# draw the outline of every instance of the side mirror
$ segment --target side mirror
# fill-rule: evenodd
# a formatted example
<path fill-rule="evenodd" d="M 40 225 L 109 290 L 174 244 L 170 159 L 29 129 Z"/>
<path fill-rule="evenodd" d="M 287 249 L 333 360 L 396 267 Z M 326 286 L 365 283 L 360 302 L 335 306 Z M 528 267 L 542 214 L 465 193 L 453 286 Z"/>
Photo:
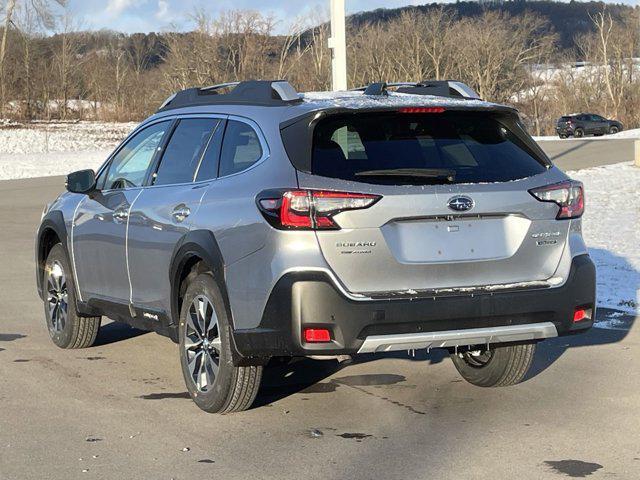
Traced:
<path fill-rule="evenodd" d="M 95 172 L 90 169 L 73 172 L 67 175 L 65 186 L 69 192 L 85 194 L 95 190 L 96 180 Z"/>

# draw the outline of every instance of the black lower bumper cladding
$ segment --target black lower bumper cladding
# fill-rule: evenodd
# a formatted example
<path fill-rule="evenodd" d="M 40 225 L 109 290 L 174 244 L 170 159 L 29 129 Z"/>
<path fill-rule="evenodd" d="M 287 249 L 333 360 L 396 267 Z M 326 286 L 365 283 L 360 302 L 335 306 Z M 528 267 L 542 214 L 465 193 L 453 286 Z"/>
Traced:
<path fill-rule="evenodd" d="M 260 326 L 254 329 L 237 330 L 233 332 L 235 346 L 240 357 L 253 358 L 281 356 L 353 354 L 358 351 L 367 336 L 432 332 L 553 322 L 559 336 L 585 330 L 593 325 L 593 315 L 578 322 L 573 322 L 574 312 L 577 307 L 595 310 L 595 266 L 588 255 L 580 255 L 573 259 L 568 279 L 562 286 L 551 288 L 452 295 L 359 301 L 347 297 L 336 288 L 327 274 L 320 272 L 296 272 L 285 275 L 277 282 L 267 303 Z M 302 340 L 303 328 L 329 328 L 332 342 L 308 344 Z"/>

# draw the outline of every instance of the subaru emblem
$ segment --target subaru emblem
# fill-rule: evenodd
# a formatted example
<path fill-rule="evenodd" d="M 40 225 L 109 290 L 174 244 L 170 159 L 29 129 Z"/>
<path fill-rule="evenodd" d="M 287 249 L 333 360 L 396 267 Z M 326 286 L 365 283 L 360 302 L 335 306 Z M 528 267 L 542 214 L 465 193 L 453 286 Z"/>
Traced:
<path fill-rule="evenodd" d="M 474 207 L 474 201 L 470 197 L 466 196 L 456 196 L 449 199 L 447 204 L 450 209 L 458 212 L 467 211 Z"/>

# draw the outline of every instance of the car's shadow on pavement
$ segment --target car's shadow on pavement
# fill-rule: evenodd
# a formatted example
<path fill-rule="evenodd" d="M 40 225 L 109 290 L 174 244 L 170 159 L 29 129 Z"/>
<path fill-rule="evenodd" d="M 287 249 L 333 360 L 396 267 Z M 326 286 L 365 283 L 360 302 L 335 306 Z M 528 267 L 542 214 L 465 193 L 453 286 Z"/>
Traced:
<path fill-rule="evenodd" d="M 345 365 L 335 360 L 315 360 L 307 358 L 295 358 L 290 361 L 277 359 L 273 359 L 264 370 L 261 386 L 253 408 L 266 405 L 277 401 L 297 393 L 308 391 L 312 393 L 322 385 L 322 381 L 342 369 Z"/>
<path fill-rule="evenodd" d="M 94 346 L 101 346 L 126 340 L 146 334 L 150 332 L 134 328 L 124 323 L 112 321 L 108 323 L 103 318 L 103 323 L 100 328 Z"/>
<path fill-rule="evenodd" d="M 334 392 L 338 387 L 345 386 L 357 389 L 361 387 L 397 384 L 406 381 L 402 375 L 390 374 L 380 374 L 346 375 L 323 382 L 329 377 L 352 365 L 372 362 L 391 358 L 415 361 L 427 361 L 432 364 L 439 363 L 450 355 L 446 350 L 434 349 L 429 352 L 423 351 L 408 352 L 404 351 L 378 354 L 367 354 L 354 356 L 350 361 L 339 362 L 333 359 L 321 360 L 315 360 L 308 358 L 296 358 L 289 362 L 274 360 L 264 370 L 262 384 L 257 398 L 254 404 L 254 408 L 272 403 L 295 394 L 313 394 Z"/>

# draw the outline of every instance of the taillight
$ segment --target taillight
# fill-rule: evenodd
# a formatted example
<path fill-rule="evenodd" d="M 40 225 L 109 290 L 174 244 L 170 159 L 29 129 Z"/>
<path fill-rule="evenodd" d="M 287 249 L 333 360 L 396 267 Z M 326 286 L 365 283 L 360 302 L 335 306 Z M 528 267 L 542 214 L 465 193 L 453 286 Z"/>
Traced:
<path fill-rule="evenodd" d="M 584 194 L 583 183 L 576 181 L 567 181 L 533 189 L 529 191 L 534 197 L 541 201 L 557 203 L 560 209 L 556 217 L 558 219 L 567 219 L 580 217 L 584 211 Z"/>
<path fill-rule="evenodd" d="M 399 113 L 441 113 L 445 112 L 445 108 L 441 107 L 405 107 L 398 109 Z"/>
<path fill-rule="evenodd" d="M 258 205 L 264 216 L 273 227 L 284 229 L 329 230 L 341 229 L 332 216 L 344 211 L 368 208 L 379 200 L 382 196 L 369 194 L 329 191 L 307 190 L 286 190 L 282 191 L 267 191 L 260 194 L 257 200 Z"/>

